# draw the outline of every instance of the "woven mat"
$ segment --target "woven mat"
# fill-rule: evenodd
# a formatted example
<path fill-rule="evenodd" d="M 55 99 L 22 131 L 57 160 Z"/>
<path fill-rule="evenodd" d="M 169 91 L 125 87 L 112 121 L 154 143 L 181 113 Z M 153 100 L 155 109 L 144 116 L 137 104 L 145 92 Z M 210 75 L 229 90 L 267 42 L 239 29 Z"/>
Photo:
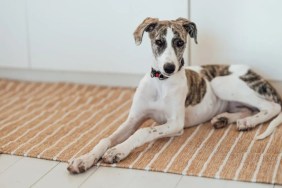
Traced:
<path fill-rule="evenodd" d="M 72 84 L 60 83 L 53 84 L 11 81 L 7 80 L 0 80 L 0 153 L 19 155 L 66 162 L 91 150 L 100 139 L 109 135 L 126 119 L 132 100 L 134 89 Z M 253 137 L 265 130 L 267 125 L 259 126 L 255 129 L 247 132 L 237 132 L 235 126 L 230 126 L 224 129 L 216 130 L 208 123 L 186 129 L 182 136 L 157 140 L 138 148 L 127 158 L 116 165 L 116 167 L 142 169 L 188 175 L 209 177 L 214 178 L 246 181 L 282 184 L 282 125 L 273 134 L 263 141 L 255 141 Z M 142 126 L 153 126 L 154 122 L 148 121 Z M 112 166 L 106 164 L 100 163 L 104 166 Z"/>

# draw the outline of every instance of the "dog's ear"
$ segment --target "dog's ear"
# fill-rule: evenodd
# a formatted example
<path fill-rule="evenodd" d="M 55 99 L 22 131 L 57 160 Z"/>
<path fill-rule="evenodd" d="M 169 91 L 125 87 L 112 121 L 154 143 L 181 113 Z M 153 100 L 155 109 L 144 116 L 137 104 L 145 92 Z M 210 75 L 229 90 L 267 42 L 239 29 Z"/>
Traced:
<path fill-rule="evenodd" d="M 197 29 L 196 24 L 192 22 L 185 18 L 180 18 L 176 19 L 176 21 L 181 23 L 184 28 L 190 36 L 192 38 L 194 38 L 195 43 L 198 44 L 197 39 Z"/>
<path fill-rule="evenodd" d="M 141 44 L 144 31 L 148 32 L 152 32 L 155 28 L 159 20 L 160 19 L 155 18 L 151 18 L 149 17 L 145 19 L 136 29 L 134 33 L 134 37 L 136 45 L 140 45 Z"/>

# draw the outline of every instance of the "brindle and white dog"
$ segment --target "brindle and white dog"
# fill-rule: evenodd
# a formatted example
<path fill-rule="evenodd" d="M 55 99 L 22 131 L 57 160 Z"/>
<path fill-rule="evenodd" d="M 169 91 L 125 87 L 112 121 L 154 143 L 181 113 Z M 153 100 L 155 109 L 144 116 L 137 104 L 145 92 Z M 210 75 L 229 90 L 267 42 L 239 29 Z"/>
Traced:
<path fill-rule="evenodd" d="M 80 157 L 73 160 L 69 165 L 68 170 L 72 173 L 80 173 L 85 171 L 97 163 L 101 157 L 105 163 L 116 163 L 128 156 L 132 150 L 144 144 L 160 138 L 181 135 L 184 128 L 194 126 L 210 120 L 215 128 L 221 128 L 233 123 L 236 123 L 238 130 L 247 130 L 252 128 L 275 117 L 269 125 L 266 131 L 256 138 L 261 140 L 271 134 L 274 130 L 282 121 L 282 115 L 281 111 L 282 101 L 275 89 L 265 80 L 245 65 L 212 65 L 187 67 L 183 68 L 183 54 L 187 41 L 187 34 L 197 42 L 197 29 L 195 23 L 183 18 L 169 21 L 160 21 L 155 18 L 147 18 L 139 25 L 134 33 L 135 41 L 137 45 L 141 44 L 143 33 L 148 32 L 151 42 L 152 49 L 154 57 L 151 71 L 147 73 L 141 81 L 136 91 L 131 109 L 127 120 L 110 136 L 101 140 L 90 152 Z M 149 118 L 153 118 L 160 125 L 158 126 L 138 129 L 141 124 Z"/>

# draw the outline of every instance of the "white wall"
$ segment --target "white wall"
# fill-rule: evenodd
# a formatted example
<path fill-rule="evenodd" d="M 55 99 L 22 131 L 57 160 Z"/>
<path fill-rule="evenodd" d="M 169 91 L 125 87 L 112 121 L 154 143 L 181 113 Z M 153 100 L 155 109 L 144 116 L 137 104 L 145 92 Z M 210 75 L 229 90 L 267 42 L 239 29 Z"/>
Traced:
<path fill-rule="evenodd" d="M 239 0 L 233 1 L 229 0 L 191 0 L 191 19 L 197 23 L 199 29 L 198 38 L 199 45 L 192 44 L 191 49 L 191 60 L 192 64 L 248 64 L 264 76 L 269 79 L 282 81 L 282 0 Z"/>
<path fill-rule="evenodd" d="M 125 0 L 121 1 L 111 0 L 100 1 L 88 0 L 73 1 L 65 0 L 0 0 L 0 76 L 21 78 L 35 80 L 40 80 L 40 74 L 44 71 L 44 80 L 84 81 L 72 75 L 84 75 L 83 71 L 89 73 L 84 79 L 88 79 L 90 74 L 96 73 L 103 74 L 113 73 L 120 77 L 125 73 L 140 76 L 150 68 L 151 58 L 151 51 L 149 41 L 145 34 L 143 43 L 140 47 L 135 46 L 132 34 L 139 23 L 148 16 L 164 19 L 174 19 L 178 17 L 188 17 L 198 25 L 198 46 L 191 42 L 189 59 L 192 65 L 218 63 L 231 64 L 236 63 L 249 64 L 257 71 L 269 79 L 280 81 L 274 83 L 278 85 L 282 83 L 282 21 L 281 0 L 238 0 L 234 1 L 220 0 L 163 0 Z M 64 75 L 64 71 L 69 73 L 66 80 L 63 76 L 54 76 L 57 74 Z M 52 76 L 48 76 L 48 71 L 56 71 Z M 14 68 L 26 69 L 20 71 Z M 189 55 L 185 55 L 186 60 Z"/>
<path fill-rule="evenodd" d="M 29 64 L 28 59 L 28 38 L 26 20 L 26 2 L 23 0 L 0 0 L 0 66 L 24 68 L 28 68 Z"/>
<path fill-rule="evenodd" d="M 60 0 L 27 0 L 27 5 L 18 7 L 18 9 L 10 8 L 3 13 L 0 19 L 1 27 L 5 28 L 5 22 L 9 22 L 10 19 L 15 13 L 17 20 L 12 29 L 20 35 L 20 41 L 27 42 L 30 58 L 24 57 L 20 57 L 14 61 L 13 58 L 19 54 L 7 55 L 4 49 L 14 45 L 14 38 L 9 36 L 6 43 L 0 45 L 0 54 L 5 57 L 0 61 L 0 65 L 8 67 L 12 66 L 11 62 L 22 61 L 25 66 L 28 60 L 32 69 L 49 70 L 60 70 L 79 71 L 102 72 L 127 73 L 137 74 L 146 72 L 150 68 L 151 58 L 151 49 L 146 35 L 144 35 L 144 44 L 139 47 L 135 46 L 133 38 L 133 33 L 136 27 L 147 17 L 158 17 L 162 19 L 174 19 L 180 17 L 188 17 L 188 4 L 187 0 L 178 0 L 177 3 L 173 0 L 141 0 L 125 0 L 121 1 L 113 0 L 82 0 L 78 1 Z M 7 0 L 0 0 L 4 6 L 0 10 L 5 9 L 13 3 Z M 27 54 L 27 50 L 16 48 L 13 50 L 21 54 Z M 1 37 L 6 38 L 9 33 L 8 31 Z M 20 5 L 25 4 L 25 0 L 19 1 Z M 26 21 L 24 15 L 19 15 L 26 11 Z M 28 34 L 24 33 L 27 26 Z M 13 6 L 19 6 L 15 2 Z M 21 26 L 20 30 L 16 29 Z"/>

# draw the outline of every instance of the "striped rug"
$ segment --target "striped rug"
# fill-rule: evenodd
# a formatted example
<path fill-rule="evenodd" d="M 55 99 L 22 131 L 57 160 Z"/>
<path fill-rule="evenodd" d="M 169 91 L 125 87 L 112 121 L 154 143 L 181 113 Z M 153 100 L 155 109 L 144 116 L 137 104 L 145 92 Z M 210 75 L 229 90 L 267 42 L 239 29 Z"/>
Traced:
<path fill-rule="evenodd" d="M 66 162 L 91 150 L 100 139 L 109 135 L 126 119 L 132 101 L 133 89 L 112 87 L 106 87 L 61 83 L 51 84 L 13 81 L 1 79 L 0 84 L 0 153 L 19 155 Z M 268 125 L 259 126 L 254 130 L 246 132 L 237 132 L 235 126 L 230 126 L 224 129 L 216 130 L 208 123 L 185 130 L 182 136 L 156 140 L 137 149 L 127 158 L 118 164 L 110 165 L 101 163 L 100 165 L 149 170 L 196 176 L 233 180 L 282 184 L 282 125 L 273 134 L 263 141 L 255 141 L 254 137 L 264 131 Z M 148 121 L 142 126 L 155 126 L 154 122 Z"/>

